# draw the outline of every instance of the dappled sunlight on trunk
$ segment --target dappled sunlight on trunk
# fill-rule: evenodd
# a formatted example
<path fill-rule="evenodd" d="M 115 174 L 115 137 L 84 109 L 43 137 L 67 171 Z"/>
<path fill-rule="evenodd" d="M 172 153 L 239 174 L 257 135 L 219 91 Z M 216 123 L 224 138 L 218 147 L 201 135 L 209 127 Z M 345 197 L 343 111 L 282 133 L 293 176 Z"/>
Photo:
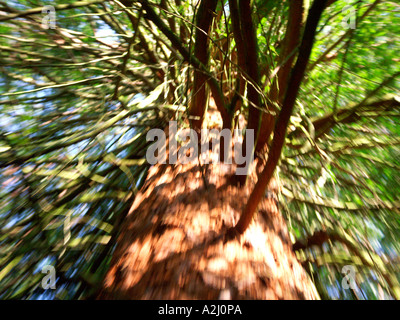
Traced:
<path fill-rule="evenodd" d="M 253 180 L 244 188 L 236 188 L 233 177 L 235 170 L 235 165 L 213 164 L 203 165 L 204 177 L 198 162 L 184 165 L 157 165 L 151 168 L 146 183 L 136 198 L 122 230 L 109 272 L 105 278 L 104 288 L 98 298 L 105 299 L 214 299 L 222 298 L 239 299 L 314 299 L 318 297 L 314 287 L 293 253 L 286 225 L 272 196 L 263 199 L 259 207 L 258 214 L 243 235 L 230 240 L 224 237 L 226 230 L 237 222 L 243 207 L 254 184 Z"/>

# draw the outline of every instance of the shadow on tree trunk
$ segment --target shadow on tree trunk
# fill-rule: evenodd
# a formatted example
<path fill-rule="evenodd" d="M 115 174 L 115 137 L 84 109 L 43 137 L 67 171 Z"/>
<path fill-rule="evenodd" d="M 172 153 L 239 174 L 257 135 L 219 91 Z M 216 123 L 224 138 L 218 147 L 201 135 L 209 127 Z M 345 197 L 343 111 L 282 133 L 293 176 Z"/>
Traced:
<path fill-rule="evenodd" d="M 246 202 L 250 191 L 254 185 L 253 180 L 244 188 L 239 188 L 231 184 L 234 165 L 211 164 L 203 167 L 207 183 L 205 187 L 199 164 L 186 164 L 177 166 L 157 165 L 151 168 L 147 181 L 135 200 L 118 240 L 118 244 L 102 289 L 98 299 L 317 299 L 318 295 L 308 276 L 294 255 L 285 222 L 278 209 L 276 200 L 271 196 L 262 200 L 258 213 L 244 234 L 228 241 L 224 236 L 227 229 L 235 225 Z"/>

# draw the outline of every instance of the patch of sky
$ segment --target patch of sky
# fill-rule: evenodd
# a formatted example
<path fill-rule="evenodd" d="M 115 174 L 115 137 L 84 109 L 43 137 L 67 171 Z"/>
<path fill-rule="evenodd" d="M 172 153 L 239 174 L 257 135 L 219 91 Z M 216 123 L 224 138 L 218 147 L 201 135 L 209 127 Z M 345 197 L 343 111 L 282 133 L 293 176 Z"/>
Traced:
<path fill-rule="evenodd" d="M 99 27 L 95 30 L 95 37 L 100 40 L 100 41 L 112 46 L 120 44 L 119 43 L 119 35 L 107 25 L 104 23 L 99 23 Z"/>
<path fill-rule="evenodd" d="M 21 214 L 14 214 L 8 222 L 4 225 L 2 229 L 6 230 L 11 228 L 16 224 L 18 223 L 21 218 L 22 217 L 25 215 Z"/>
<path fill-rule="evenodd" d="M 145 99 L 145 97 L 142 93 L 138 93 L 134 95 L 132 99 L 128 102 L 128 106 L 130 106 L 136 104 Z"/>
<path fill-rule="evenodd" d="M 106 149 L 110 152 L 114 151 L 118 147 L 123 145 L 127 142 L 134 136 L 135 132 L 136 131 L 132 128 L 124 127 L 120 128 L 114 128 L 110 130 L 109 131 L 109 135 L 105 135 L 103 138 L 105 139 L 106 143 Z"/>
<path fill-rule="evenodd" d="M 77 274 L 79 270 L 78 268 L 70 268 L 65 274 L 65 276 L 69 278 L 73 278 L 76 274 L 77 276 Z"/>
<path fill-rule="evenodd" d="M 7 5 L 14 8 L 14 9 L 23 10 L 30 8 L 31 7 L 29 7 L 25 4 L 20 1 L 8 0 L 7 3 Z"/>
<path fill-rule="evenodd" d="M 14 125 L 13 124 L 14 118 L 8 115 L 3 113 L 1 117 L 0 118 L 0 126 L 2 130 L 2 131 L 9 132 L 10 129 L 14 128 L 15 131 L 18 130 L 18 127 Z"/>
<path fill-rule="evenodd" d="M 330 33 L 332 31 L 333 27 L 328 25 L 327 25 L 323 27 L 321 31 L 322 34 L 326 35 Z"/>
<path fill-rule="evenodd" d="M 328 295 L 329 295 L 331 299 L 339 299 L 340 297 L 340 293 L 338 289 L 339 288 L 335 288 L 337 287 L 331 285 L 327 285 L 326 290 L 327 288 Z"/>
<path fill-rule="evenodd" d="M 56 292 L 55 294 L 54 290 L 46 290 L 42 293 L 33 294 L 33 295 L 29 297 L 29 300 L 53 300 L 55 298 Z"/>
<path fill-rule="evenodd" d="M 13 192 L 13 190 L 20 186 L 22 182 L 17 175 L 13 175 L 13 177 L 9 178 L 1 183 L 2 188 L 2 192 L 5 194 L 9 194 Z"/>
<path fill-rule="evenodd" d="M 229 2 L 228 2 L 224 5 L 224 9 L 227 14 L 231 13 L 230 12 Z"/>
<path fill-rule="evenodd" d="M 89 208 L 89 205 L 86 203 L 81 203 L 74 207 L 73 212 L 74 210 L 73 215 L 75 217 L 81 217 L 85 216 Z"/>
<path fill-rule="evenodd" d="M 78 156 L 82 153 L 83 149 L 85 149 L 91 141 L 93 139 L 86 139 L 70 146 L 66 147 L 65 153 L 67 154 L 70 159 L 78 158 Z"/>
<path fill-rule="evenodd" d="M 54 256 L 48 256 L 44 258 L 37 264 L 37 265 L 33 272 L 33 274 L 35 274 L 41 272 L 42 272 L 43 268 L 48 265 L 53 265 L 55 264 L 55 260 Z"/>
<path fill-rule="evenodd" d="M 20 223 L 24 220 L 28 220 L 34 213 L 35 212 L 31 209 L 27 209 L 29 210 L 26 210 L 21 213 L 13 213 L 9 220 L 4 226 L 4 230 L 10 229 L 18 223 Z"/>

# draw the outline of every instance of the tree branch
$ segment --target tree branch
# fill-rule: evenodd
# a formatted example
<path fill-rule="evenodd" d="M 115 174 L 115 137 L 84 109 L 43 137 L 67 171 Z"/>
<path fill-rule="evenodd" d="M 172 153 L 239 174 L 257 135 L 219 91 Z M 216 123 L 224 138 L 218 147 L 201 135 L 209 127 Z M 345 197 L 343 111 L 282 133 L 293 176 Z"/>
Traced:
<path fill-rule="evenodd" d="M 292 71 L 284 101 L 275 127 L 272 145 L 265 168 L 260 175 L 256 184 L 243 211 L 239 221 L 235 227 L 236 231 L 241 234 L 246 230 L 252 219 L 254 213 L 261 199 L 277 165 L 283 148 L 286 132 L 290 117 L 292 113 L 299 89 L 310 57 L 318 23 L 328 0 L 315 0 L 310 9 L 297 61 Z"/>
<path fill-rule="evenodd" d="M 198 58 L 190 54 L 188 50 L 183 46 L 180 40 L 167 26 L 160 18 L 155 12 L 147 0 L 141 0 L 143 7 L 146 11 L 145 17 L 152 21 L 160 30 L 170 41 L 173 47 L 181 54 L 185 61 L 191 64 L 196 68 L 202 71 L 207 77 L 207 82 L 210 87 L 212 93 L 218 110 L 221 114 L 224 125 L 227 123 L 230 123 L 230 116 L 226 108 L 225 98 L 224 97 L 217 80 L 207 69 L 201 62 Z"/>
<path fill-rule="evenodd" d="M 196 26 L 194 52 L 194 56 L 205 66 L 207 66 L 209 59 L 209 43 L 208 39 L 211 26 L 214 16 L 213 14 L 216 8 L 218 0 L 202 0 L 197 13 L 196 22 Z M 203 72 L 195 68 L 194 74 L 193 93 L 192 103 L 189 111 L 191 116 L 196 117 L 192 121 L 193 128 L 197 131 L 200 131 L 203 121 L 208 97 L 207 96 L 206 84 L 207 80 L 207 75 Z"/>
<path fill-rule="evenodd" d="M 38 14 L 42 14 L 43 7 L 39 7 L 37 8 L 29 9 L 25 11 L 21 12 L 14 10 L 16 13 L 11 14 L 1 17 L 0 18 L 0 22 L 10 20 L 17 18 L 25 17 L 31 15 Z M 78 1 L 73 3 L 67 4 L 62 4 L 54 6 L 55 10 L 58 11 L 76 8 L 81 7 L 85 7 L 90 5 L 104 2 L 104 0 L 96 0 L 92 1 Z"/>
<path fill-rule="evenodd" d="M 279 64 L 282 64 L 271 86 L 271 87 L 267 103 L 267 113 L 263 113 L 259 137 L 256 147 L 256 152 L 263 150 L 268 141 L 269 137 L 273 130 L 274 118 L 272 111 L 276 111 L 275 103 L 282 104 L 287 87 L 288 80 L 295 58 L 296 54 L 294 54 L 301 40 L 301 30 L 302 32 L 305 9 L 303 0 L 295 0 L 290 2 L 288 23 L 282 51 L 280 58 Z"/>

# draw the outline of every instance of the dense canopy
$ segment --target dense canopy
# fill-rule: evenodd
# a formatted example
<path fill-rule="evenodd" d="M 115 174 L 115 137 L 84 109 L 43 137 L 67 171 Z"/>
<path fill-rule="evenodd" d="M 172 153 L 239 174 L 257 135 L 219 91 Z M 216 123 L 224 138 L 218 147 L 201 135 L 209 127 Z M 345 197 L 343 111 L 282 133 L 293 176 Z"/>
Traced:
<path fill-rule="evenodd" d="M 267 157 L 274 136 L 271 129 L 287 95 L 290 72 L 301 56 L 298 52 L 308 9 L 314 1 L 239 0 L 239 9 L 236 1 L 158 0 L 130 1 L 126 0 L 52 1 L 21 0 L 0 3 L 0 298 L 55 299 L 86 299 L 96 293 L 108 268 L 118 233 L 135 195 L 143 184 L 150 166 L 145 158 L 148 142 L 145 137 L 150 128 L 164 128 L 172 117 L 185 126 L 189 114 L 198 116 L 191 125 L 198 126 L 211 96 L 219 111 L 225 127 L 236 128 L 239 115 L 245 115 L 249 127 L 261 121 L 260 138 L 256 156 Z M 368 0 L 330 0 L 323 12 L 316 31 L 315 39 L 286 132 L 285 144 L 274 176 L 280 182 L 279 204 L 288 224 L 294 251 L 316 285 L 322 299 L 399 299 L 400 207 L 400 117 L 400 5 L 394 1 Z M 57 289 L 44 291 L 42 267 L 51 264 L 57 272 Z M 356 269 L 356 288 L 343 291 L 344 266 L 350 265 Z M 247 2 L 251 11 L 245 16 Z"/>

